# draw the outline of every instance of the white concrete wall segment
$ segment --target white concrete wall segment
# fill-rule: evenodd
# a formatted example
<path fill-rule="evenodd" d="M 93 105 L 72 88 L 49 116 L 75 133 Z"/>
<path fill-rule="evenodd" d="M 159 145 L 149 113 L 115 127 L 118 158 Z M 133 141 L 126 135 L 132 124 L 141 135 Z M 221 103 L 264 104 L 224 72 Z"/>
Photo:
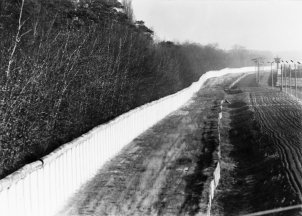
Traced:
<path fill-rule="evenodd" d="M 98 126 L 87 133 L 69 143 L 67 143 L 48 155 L 41 159 L 45 162 L 37 161 L 27 165 L 15 172 L 0 181 L 0 214 L 7 216 L 50 216 L 55 214 L 64 204 L 70 196 L 80 188 L 80 186 L 96 174 L 98 169 L 107 161 L 119 152 L 128 143 L 144 131 L 187 102 L 202 86 L 205 81 L 209 78 L 225 75 L 229 73 L 243 73 L 255 71 L 255 67 L 245 67 L 247 68 L 229 69 L 228 68 L 218 71 L 210 71 L 201 76 L 199 80 L 191 85 L 191 86 L 176 93 L 147 104 L 130 111 L 105 124 Z"/>

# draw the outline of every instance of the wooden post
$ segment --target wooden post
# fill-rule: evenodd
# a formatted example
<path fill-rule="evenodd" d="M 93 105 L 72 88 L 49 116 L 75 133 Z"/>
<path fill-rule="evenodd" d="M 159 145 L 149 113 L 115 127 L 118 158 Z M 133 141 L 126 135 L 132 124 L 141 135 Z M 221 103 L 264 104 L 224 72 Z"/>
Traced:
<path fill-rule="evenodd" d="M 284 65 L 281 65 L 281 85 L 280 90 L 283 91 L 283 77 L 284 69 Z M 278 73 L 278 72 L 277 71 L 277 73 Z"/>
<path fill-rule="evenodd" d="M 298 66 L 300 66 L 300 62 L 298 62 L 299 65 L 297 65 L 298 71 L 299 81 L 301 84 L 301 74 L 300 67 Z M 300 88 L 298 89 L 301 89 L 301 86 L 299 86 Z M 300 93 L 299 95 L 301 95 Z"/>
<path fill-rule="evenodd" d="M 289 92 L 288 85 L 289 87 L 288 74 L 288 66 L 286 66 L 286 72 L 285 76 L 286 82 L 285 81 L 286 89 L 287 94 Z"/>
<path fill-rule="evenodd" d="M 296 68 L 296 64 L 294 65 L 295 75 L 295 97 L 297 97 L 297 75 Z"/>
<path fill-rule="evenodd" d="M 256 63 L 256 83 L 258 83 L 258 63 Z"/>
<path fill-rule="evenodd" d="M 296 66 L 297 76 L 298 78 L 299 76 L 299 84 L 301 81 L 300 66 L 301 63 L 298 61 L 297 62 Z M 297 83 L 296 87 L 296 91 L 297 93 L 296 93 L 298 98 L 300 97 L 298 95 L 300 95 L 300 93 L 298 94 L 298 87 L 297 89 L 298 85 Z M 301 88 L 300 85 L 299 87 Z M 298 80 L 297 81 L 298 83 Z"/>
<path fill-rule="evenodd" d="M 292 94 L 292 88 L 291 75 L 291 64 L 289 67 L 289 82 L 290 90 L 290 94 Z"/>
<path fill-rule="evenodd" d="M 257 64 L 258 68 L 258 81 L 257 81 L 259 85 L 260 79 L 260 64 L 258 60 Z"/>
<path fill-rule="evenodd" d="M 281 58 L 277 56 L 276 59 L 275 57 L 273 62 L 275 62 L 277 67 L 276 68 L 276 77 L 278 81 L 278 77 L 279 65 L 280 61 L 281 63 Z M 280 88 L 282 92 L 283 88 L 283 75 L 282 71 L 283 73 L 282 68 L 282 64 L 281 67 L 281 88 Z M 272 74 L 272 80 L 273 78 L 273 72 Z"/>
<path fill-rule="evenodd" d="M 257 83 L 257 65 L 255 65 L 255 71 L 256 81 Z"/>
<path fill-rule="evenodd" d="M 271 62 L 271 83 L 272 89 L 274 87 L 273 82 L 273 71 L 272 66 L 273 62 Z"/>

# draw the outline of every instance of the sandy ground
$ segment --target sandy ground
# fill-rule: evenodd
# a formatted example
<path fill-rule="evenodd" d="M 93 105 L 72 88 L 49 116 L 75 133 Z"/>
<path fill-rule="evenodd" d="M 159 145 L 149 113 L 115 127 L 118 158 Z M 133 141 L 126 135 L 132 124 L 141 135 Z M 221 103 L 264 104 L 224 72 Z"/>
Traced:
<path fill-rule="evenodd" d="M 240 76 L 237 74 L 209 80 L 194 98 L 179 110 L 173 113 L 130 143 L 122 152 L 103 167 L 94 178 L 81 188 L 70 201 L 66 207 L 59 215 L 184 215 L 194 215 L 206 212 L 208 185 L 211 180 L 217 158 L 218 134 L 218 117 L 220 110 L 220 103 L 224 98 L 225 93 L 223 89 Z"/>
<path fill-rule="evenodd" d="M 276 89 L 268 88 L 263 80 L 259 86 L 255 83 L 255 76 L 249 76 L 240 81 L 237 86 L 227 92 L 226 98 L 232 103 L 224 104 L 221 135 L 223 142 L 221 143 L 222 159 L 222 178 L 218 187 L 214 201 L 213 210 L 213 215 L 238 215 L 298 204 L 302 202 L 301 196 L 302 188 L 302 148 L 301 143 L 302 139 L 301 135 L 302 129 L 302 105 L 290 96 Z M 270 215 L 282 215 L 291 216 L 302 215 L 301 210 L 293 210 Z"/>

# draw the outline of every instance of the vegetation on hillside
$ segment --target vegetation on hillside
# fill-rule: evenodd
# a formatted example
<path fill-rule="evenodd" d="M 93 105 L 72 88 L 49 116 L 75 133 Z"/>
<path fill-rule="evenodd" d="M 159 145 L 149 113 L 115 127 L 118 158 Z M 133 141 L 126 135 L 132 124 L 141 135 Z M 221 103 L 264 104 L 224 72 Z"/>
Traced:
<path fill-rule="evenodd" d="M 244 49 L 240 49 L 241 61 L 234 53 L 221 50 L 216 45 L 178 44 L 167 41 L 157 42 L 153 40 L 153 31 L 144 25 L 143 21 L 134 21 L 130 2 L 124 0 L 124 6 L 116 0 L 82 0 L 78 2 L 70 0 L 1 0 L 0 5 L 0 159 L 0 178 L 19 168 L 25 164 L 37 159 L 92 128 L 113 118 L 133 108 L 177 91 L 189 85 L 200 77 L 207 70 L 219 69 L 229 66 L 242 66 L 252 63 L 245 60 L 250 58 L 250 53 Z"/>

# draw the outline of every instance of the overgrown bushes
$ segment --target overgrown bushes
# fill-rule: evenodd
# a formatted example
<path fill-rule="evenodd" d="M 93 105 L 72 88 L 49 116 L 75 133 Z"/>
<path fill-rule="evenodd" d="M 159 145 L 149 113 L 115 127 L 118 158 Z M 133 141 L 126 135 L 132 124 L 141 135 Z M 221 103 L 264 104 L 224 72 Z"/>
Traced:
<path fill-rule="evenodd" d="M 134 22 L 131 9 L 128 3 L 126 12 L 121 11 L 123 6 L 117 1 L 93 0 L 84 0 L 77 4 L 72 1 L 64 0 L 1 0 L 0 5 L 0 121 L 0 178 L 17 169 L 26 163 L 36 160 L 66 142 L 80 135 L 95 126 L 105 122 L 135 107 L 175 92 L 189 85 L 207 70 L 224 68 L 228 65 L 229 54 L 215 46 L 203 46 L 195 44 L 176 44 L 172 42 L 155 42 L 152 38 L 153 33 L 142 21 Z"/>

